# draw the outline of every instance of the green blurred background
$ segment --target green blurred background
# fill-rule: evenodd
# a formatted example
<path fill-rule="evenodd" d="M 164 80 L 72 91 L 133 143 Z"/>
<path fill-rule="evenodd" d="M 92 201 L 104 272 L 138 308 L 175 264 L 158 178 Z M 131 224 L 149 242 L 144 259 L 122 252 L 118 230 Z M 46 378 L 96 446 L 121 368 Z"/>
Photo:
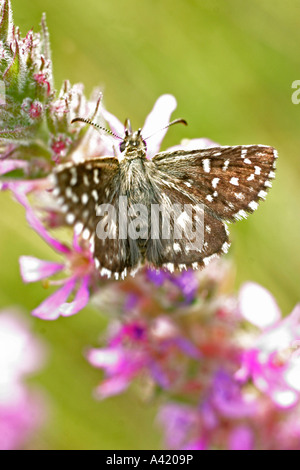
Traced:
<path fill-rule="evenodd" d="M 31 28 L 38 32 L 42 12 L 46 12 L 51 37 L 56 89 L 67 77 L 72 83 L 83 82 L 88 96 L 95 85 L 103 87 L 106 107 L 121 120 L 130 117 L 135 127 L 141 126 L 158 96 L 163 93 L 173 93 L 178 100 L 178 108 L 173 117 L 184 117 L 190 125 L 186 128 L 177 127 L 170 130 L 164 142 L 164 147 L 177 144 L 181 138 L 208 137 L 222 145 L 249 144 L 267 144 L 276 147 L 279 153 L 277 177 L 268 198 L 250 218 L 230 227 L 232 244 L 229 255 L 236 267 L 236 289 L 247 279 L 261 283 L 275 295 L 284 314 L 288 314 L 299 299 L 300 245 L 300 105 L 291 104 L 292 82 L 300 78 L 300 1 L 253 0 L 249 3 L 242 0 L 154 0 L 150 1 L 92 0 L 79 1 L 69 0 L 12 0 L 15 23 L 20 26 L 23 35 Z M 92 391 L 102 375 L 85 361 L 82 350 L 88 345 L 96 346 L 107 319 L 89 307 L 74 317 L 53 322 L 32 321 L 34 329 L 50 346 L 49 366 L 32 381 L 46 389 L 49 405 L 49 424 L 28 443 L 31 448 L 70 449 L 136 449 L 160 448 L 162 438 L 153 423 L 156 408 L 154 403 L 143 404 L 132 390 L 122 396 L 98 403 L 92 399 Z M 53 260 L 53 253 L 26 225 L 23 210 L 6 194 L 1 194 L 0 302 L 2 307 L 19 304 L 29 311 L 45 298 L 45 292 L 41 285 L 22 285 L 17 260 L 22 253 Z"/>

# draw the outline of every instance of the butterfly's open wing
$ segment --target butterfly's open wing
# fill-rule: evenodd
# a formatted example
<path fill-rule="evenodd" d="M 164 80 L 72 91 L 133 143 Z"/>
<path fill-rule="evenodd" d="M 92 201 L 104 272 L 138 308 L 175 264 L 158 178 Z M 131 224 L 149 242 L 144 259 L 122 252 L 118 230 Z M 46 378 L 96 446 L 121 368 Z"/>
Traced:
<path fill-rule="evenodd" d="M 67 223 L 75 226 L 76 233 L 82 233 L 83 238 L 90 241 L 96 266 L 101 274 L 109 277 L 114 274 L 116 278 L 123 276 L 138 266 L 140 255 L 136 245 L 136 241 L 128 239 L 119 239 L 116 229 L 118 224 L 117 220 L 118 214 L 120 185 L 119 180 L 119 161 L 115 158 L 97 158 L 75 164 L 70 162 L 57 167 L 54 172 L 54 186 L 53 193 L 57 198 Z M 103 224 L 105 214 L 99 212 L 99 206 L 109 205 L 113 210 L 106 219 L 107 224 Z M 101 234 L 101 230 L 107 234 L 112 234 L 114 238 Z"/>
<path fill-rule="evenodd" d="M 265 198 L 267 190 L 271 185 L 271 181 L 275 176 L 275 160 L 278 154 L 272 147 L 260 145 L 249 145 L 251 146 L 219 147 L 189 151 L 163 152 L 156 155 L 152 161 L 156 164 L 157 169 L 162 173 L 165 180 L 173 183 L 178 191 L 191 195 L 197 202 L 202 202 L 215 218 L 231 221 L 245 217 L 256 209 L 260 200 Z"/>
<path fill-rule="evenodd" d="M 158 267 L 161 263 L 171 271 L 175 268 L 196 267 L 206 264 L 216 255 L 227 252 L 229 245 L 226 227 L 224 220 L 232 221 L 246 216 L 257 208 L 259 200 L 264 198 L 274 176 L 276 152 L 273 147 L 254 145 L 252 146 L 219 147 L 190 151 L 163 152 L 156 155 L 152 161 L 155 165 L 156 171 L 156 184 L 159 188 L 161 202 L 166 208 L 172 204 L 191 204 L 195 207 L 202 203 L 201 223 L 198 228 L 201 232 L 197 244 L 193 243 L 193 250 L 186 236 L 179 240 L 172 237 L 168 240 L 148 240 L 147 260 Z"/>

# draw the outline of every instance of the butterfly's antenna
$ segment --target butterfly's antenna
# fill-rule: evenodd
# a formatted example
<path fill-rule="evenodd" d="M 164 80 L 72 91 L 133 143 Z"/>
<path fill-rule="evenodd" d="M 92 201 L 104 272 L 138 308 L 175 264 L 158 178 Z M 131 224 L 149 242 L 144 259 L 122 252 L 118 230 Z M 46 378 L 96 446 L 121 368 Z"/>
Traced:
<path fill-rule="evenodd" d="M 156 134 L 157 133 L 165 129 L 166 129 L 175 124 L 181 123 L 182 124 L 187 125 L 187 121 L 183 119 L 180 118 L 170 122 L 168 125 L 156 131 L 151 135 L 145 138 L 144 140 L 146 140 L 150 138 Z"/>
<path fill-rule="evenodd" d="M 118 139 L 123 140 L 121 137 L 115 134 L 111 131 L 95 123 L 94 123 L 88 119 L 77 117 L 72 120 L 71 123 L 77 122 L 81 122 L 92 125 L 92 126 L 96 128 L 104 131 L 109 134 Z"/>

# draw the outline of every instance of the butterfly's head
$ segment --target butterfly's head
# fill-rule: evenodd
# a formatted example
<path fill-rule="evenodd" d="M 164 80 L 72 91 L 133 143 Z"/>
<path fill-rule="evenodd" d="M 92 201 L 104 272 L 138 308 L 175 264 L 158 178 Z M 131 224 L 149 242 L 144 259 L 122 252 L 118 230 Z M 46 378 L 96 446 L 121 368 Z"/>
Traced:
<path fill-rule="evenodd" d="M 120 150 L 122 153 L 126 151 L 129 154 L 133 152 L 136 153 L 137 150 L 140 150 L 146 152 L 147 146 L 145 141 L 142 137 L 141 132 L 141 128 L 134 132 L 133 133 L 129 119 L 126 119 L 125 124 L 125 135 L 121 143 L 120 144 Z"/>

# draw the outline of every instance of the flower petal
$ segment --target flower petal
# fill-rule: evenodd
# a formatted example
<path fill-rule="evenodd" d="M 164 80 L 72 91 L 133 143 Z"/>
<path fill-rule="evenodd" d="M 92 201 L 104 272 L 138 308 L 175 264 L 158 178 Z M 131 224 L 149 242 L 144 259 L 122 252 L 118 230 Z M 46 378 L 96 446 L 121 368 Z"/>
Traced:
<path fill-rule="evenodd" d="M 109 125 L 112 132 L 113 132 L 120 137 L 123 137 L 124 135 L 124 124 L 121 123 L 117 117 L 116 117 L 105 109 L 102 110 L 102 115 Z"/>
<path fill-rule="evenodd" d="M 233 430 L 230 435 L 229 449 L 232 450 L 253 450 L 254 440 L 254 438 L 252 430 L 248 426 L 244 425 L 240 425 Z"/>
<path fill-rule="evenodd" d="M 53 320 L 57 319 L 60 315 L 60 307 L 64 304 L 76 285 L 76 280 L 71 278 L 64 286 L 49 297 L 43 302 L 37 308 L 33 310 L 32 314 L 37 317 L 44 320 Z"/>
<path fill-rule="evenodd" d="M 28 163 L 27 161 L 19 160 L 12 160 L 6 159 L 8 160 L 0 160 L 0 175 L 2 175 L 10 172 L 17 169 L 24 169 L 28 167 Z"/>
<path fill-rule="evenodd" d="M 89 350 L 87 354 L 87 358 L 90 364 L 97 368 L 101 368 L 105 369 L 108 373 L 112 374 L 120 369 L 120 366 L 123 362 L 123 354 L 121 349 L 115 348 L 98 348 L 96 349 L 94 348 Z"/>
<path fill-rule="evenodd" d="M 284 408 L 289 408 L 293 406 L 299 401 L 299 397 L 298 393 L 293 390 L 283 389 L 279 389 L 271 391 L 273 392 L 269 394 L 271 398 L 279 407 Z"/>
<path fill-rule="evenodd" d="M 37 217 L 32 209 L 26 196 L 26 193 L 31 191 L 34 186 L 30 186 L 22 184 L 13 184 L 9 189 L 13 190 L 14 195 L 19 203 L 26 209 L 26 217 L 27 221 L 32 228 L 51 246 L 57 251 L 64 253 L 68 253 L 71 251 L 68 247 L 51 236 Z"/>
<path fill-rule="evenodd" d="M 221 145 L 207 138 L 196 138 L 194 139 L 183 139 L 179 145 L 173 146 L 169 148 L 168 147 L 168 151 L 187 150 L 194 150 L 220 146 Z"/>
<path fill-rule="evenodd" d="M 89 291 L 88 286 L 89 280 L 89 276 L 87 276 L 83 278 L 81 285 L 76 294 L 75 298 L 72 302 L 66 303 L 63 304 L 60 308 L 60 314 L 63 316 L 70 316 L 76 314 L 86 306 L 89 300 Z"/>
<path fill-rule="evenodd" d="M 97 399 L 103 399 L 111 396 L 116 395 L 126 390 L 128 387 L 130 383 L 130 378 L 124 375 L 117 375 L 104 381 L 97 387 L 95 391 L 95 395 Z"/>
<path fill-rule="evenodd" d="M 169 94 L 165 94 L 160 97 L 156 102 L 152 110 L 149 114 L 146 120 L 142 130 L 142 134 L 144 139 L 150 138 L 147 142 L 148 151 L 147 149 L 147 157 L 150 159 L 159 151 L 162 141 L 168 129 L 160 130 L 161 129 L 169 124 L 171 115 L 178 105 L 174 96 Z"/>
<path fill-rule="evenodd" d="M 281 312 L 273 296 L 264 288 L 258 284 L 250 282 L 246 282 L 242 287 L 239 294 L 239 307 L 241 315 L 248 321 L 260 328 L 264 329 L 272 325 L 281 319 Z"/>
<path fill-rule="evenodd" d="M 21 274 L 23 281 L 27 283 L 30 282 L 35 282 L 40 280 L 51 276 L 63 269 L 64 265 L 62 264 L 41 260 L 37 258 L 29 256 L 21 256 L 19 260 Z"/>

